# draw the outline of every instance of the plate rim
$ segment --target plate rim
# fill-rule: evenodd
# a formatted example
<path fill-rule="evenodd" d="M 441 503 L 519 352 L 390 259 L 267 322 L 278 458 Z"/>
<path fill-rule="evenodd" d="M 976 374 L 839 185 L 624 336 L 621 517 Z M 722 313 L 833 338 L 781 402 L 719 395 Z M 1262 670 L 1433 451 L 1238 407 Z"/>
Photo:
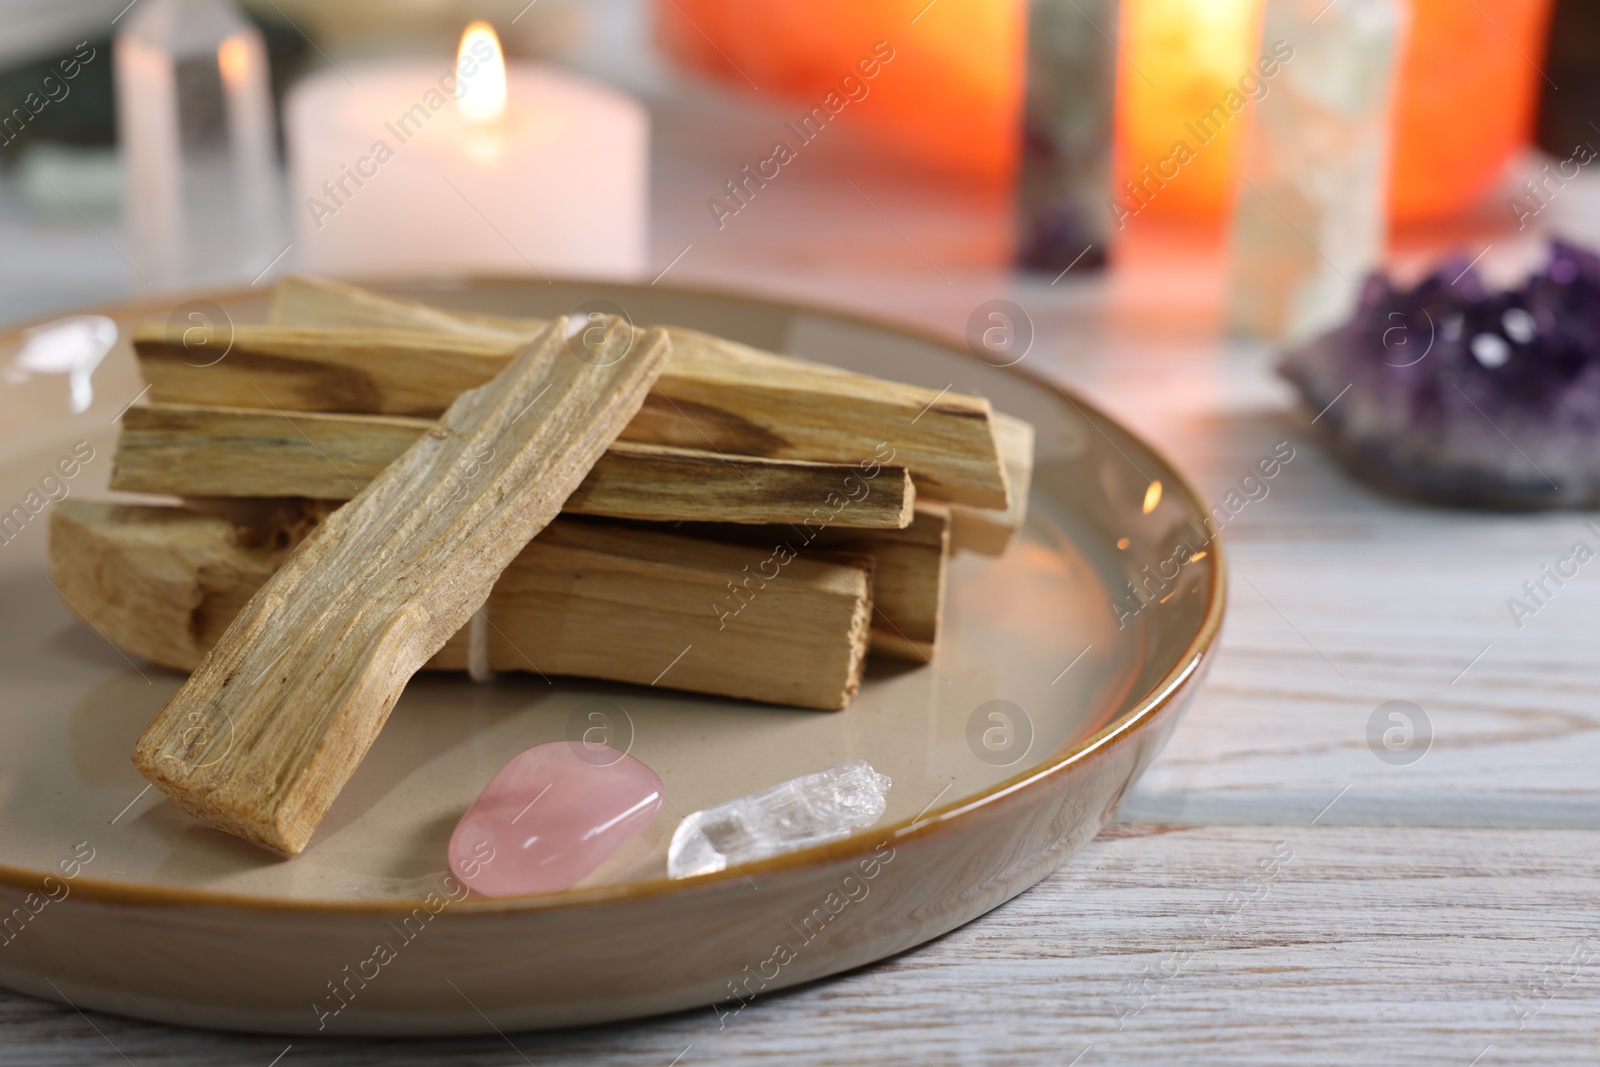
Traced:
<path fill-rule="evenodd" d="M 488 898 L 472 895 L 450 906 L 453 915 L 491 916 L 638 901 L 671 894 L 710 889 L 747 876 L 826 866 L 867 856 L 883 844 L 897 845 L 930 835 L 973 812 L 987 808 L 1032 785 L 1066 773 L 1104 748 L 1132 742 L 1187 685 L 1215 644 L 1225 614 L 1227 568 L 1220 530 L 1207 546 L 1213 574 L 1201 626 L 1174 666 L 1143 693 L 1133 708 L 1073 746 L 982 791 L 893 824 L 721 871 L 677 879 L 665 877 L 526 896 Z M 1092 402 L 1040 372 L 1017 365 L 997 367 L 982 360 L 950 334 L 917 323 L 809 302 L 789 300 L 723 285 L 645 285 L 637 282 L 561 275 L 545 279 L 548 284 L 574 287 L 591 286 L 661 295 L 679 294 L 759 305 L 782 313 L 817 315 L 911 338 L 978 362 L 1058 395 L 1087 419 L 1110 424 L 1136 441 L 1164 467 L 1192 512 L 1204 513 L 1205 501 L 1182 468 L 1140 434 Z M 82 877 L 72 879 L 72 894 L 97 903 L 129 906 L 204 907 L 299 914 L 384 916 L 409 913 L 425 904 L 424 897 L 377 900 L 288 899 L 203 889 L 154 886 Z M 190 290 L 77 307 L 15 323 L 0 331 L 0 343 L 10 342 L 38 325 L 73 316 L 97 314 L 126 319 L 177 301 L 205 299 L 219 304 L 263 297 L 267 291 L 250 286 Z M 422 279 L 406 276 L 340 280 L 376 290 L 460 291 L 482 285 L 532 285 L 538 280 L 528 275 L 475 273 Z M 55 874 L 0 864 L 0 885 L 32 891 Z"/>

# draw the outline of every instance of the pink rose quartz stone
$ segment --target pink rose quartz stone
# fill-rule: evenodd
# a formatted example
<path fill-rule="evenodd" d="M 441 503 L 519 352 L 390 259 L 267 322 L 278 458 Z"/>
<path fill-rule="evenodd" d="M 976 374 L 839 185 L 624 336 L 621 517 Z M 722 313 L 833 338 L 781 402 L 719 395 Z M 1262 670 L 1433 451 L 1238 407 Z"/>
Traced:
<path fill-rule="evenodd" d="M 641 762 L 613 748 L 585 742 L 558 741 L 539 745 L 516 755 L 499 770 L 456 827 L 449 845 L 450 868 L 475 892 L 492 898 L 555 892 L 573 887 L 655 819 L 663 804 L 664 792 L 660 778 Z"/>

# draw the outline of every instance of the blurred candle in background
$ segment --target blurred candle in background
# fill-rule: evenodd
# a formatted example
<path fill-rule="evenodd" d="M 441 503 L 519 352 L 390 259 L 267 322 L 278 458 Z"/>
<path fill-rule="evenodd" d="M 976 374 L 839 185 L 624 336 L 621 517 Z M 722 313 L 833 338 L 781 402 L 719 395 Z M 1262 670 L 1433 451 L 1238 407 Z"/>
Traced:
<path fill-rule="evenodd" d="M 1530 142 L 1540 86 L 1551 0 L 1411 0 L 1412 26 L 1402 64 L 1396 123 L 1390 210 L 1394 222 L 1436 219 L 1467 210 L 1484 197 L 1501 177 L 1509 160 Z"/>
<path fill-rule="evenodd" d="M 1231 203 L 1237 186 L 1241 138 L 1250 120 L 1248 104 L 1235 111 L 1241 78 L 1252 73 L 1258 58 L 1260 0 L 1123 0 L 1121 50 L 1126 61 L 1119 65 L 1116 163 L 1113 194 L 1122 206 L 1117 212 L 1124 227 L 1137 218 L 1158 217 L 1217 223 Z"/>
<path fill-rule="evenodd" d="M 1016 172 L 1026 37 L 1024 0 L 815 0 L 802 4 L 787 0 L 657 0 L 658 34 L 665 49 L 681 62 L 732 87 L 791 100 L 796 120 L 816 108 L 850 126 L 870 143 L 919 166 L 997 187 L 1008 187 Z M 868 78 L 863 63 L 876 73 Z"/>
<path fill-rule="evenodd" d="M 553 272 L 606 277 L 637 277 L 645 267 L 648 235 L 648 116 L 637 102 L 619 92 L 539 66 L 505 63 L 491 28 L 478 22 L 464 33 L 456 61 L 405 60 L 355 65 L 317 75 L 296 86 L 286 106 L 297 250 L 306 269 L 366 276 L 492 271 L 520 274 Z"/>

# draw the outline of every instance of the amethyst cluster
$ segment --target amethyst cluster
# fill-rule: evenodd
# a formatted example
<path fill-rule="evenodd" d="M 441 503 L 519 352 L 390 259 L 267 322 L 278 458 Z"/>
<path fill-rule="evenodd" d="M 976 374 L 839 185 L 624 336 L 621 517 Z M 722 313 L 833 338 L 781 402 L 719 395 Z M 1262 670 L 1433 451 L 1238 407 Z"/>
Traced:
<path fill-rule="evenodd" d="M 1380 275 L 1367 280 L 1357 309 L 1346 325 L 1287 355 L 1280 369 L 1297 387 L 1346 460 L 1368 479 L 1440 502 L 1493 507 L 1591 506 L 1600 503 L 1600 255 L 1556 240 L 1546 266 L 1514 290 L 1492 290 L 1462 259 L 1452 262 L 1407 291 Z"/>

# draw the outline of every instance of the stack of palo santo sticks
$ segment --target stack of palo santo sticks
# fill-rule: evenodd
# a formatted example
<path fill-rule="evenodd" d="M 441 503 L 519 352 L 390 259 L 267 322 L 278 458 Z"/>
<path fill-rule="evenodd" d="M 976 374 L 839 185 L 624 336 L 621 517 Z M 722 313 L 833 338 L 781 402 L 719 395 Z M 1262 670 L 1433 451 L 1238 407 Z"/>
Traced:
<path fill-rule="evenodd" d="M 264 792 L 294 792 L 335 735 L 360 758 L 413 670 L 524 671 L 612 680 L 819 709 L 843 708 L 858 690 L 867 654 L 922 663 L 936 657 L 950 552 L 1003 553 L 1022 522 L 1032 464 L 1033 429 L 974 398 L 860 376 L 675 327 L 639 331 L 621 319 L 546 322 L 452 312 L 319 279 L 280 281 L 267 325 L 239 325 L 205 348 L 164 324 L 136 328 L 133 342 L 149 393 L 123 416 L 111 488 L 181 498 L 181 506 L 62 502 L 51 519 L 52 572 L 68 604 L 125 650 L 194 674 L 141 742 L 140 769 L 197 814 L 236 833 L 289 852 L 309 830 L 247 826 L 227 803 L 178 796 L 185 787 L 156 774 L 160 760 L 209 767 L 162 718 L 226 714 L 231 733 L 265 746 L 269 729 L 252 730 L 246 688 L 293 688 L 302 702 L 326 691 L 333 711 L 297 741 L 296 774 L 269 776 Z M 364 698 L 382 711 L 351 717 L 350 703 Z M 320 801 L 304 801 L 312 827 Z"/>
<path fill-rule="evenodd" d="M 665 687 L 809 707 L 842 708 L 858 686 L 868 640 L 873 655 L 926 663 L 936 655 L 947 555 L 962 548 L 997 556 L 1021 523 L 1032 459 L 1032 427 L 989 410 L 988 402 L 860 376 L 759 351 L 692 331 L 669 329 L 672 355 L 642 408 L 562 507 L 563 514 L 633 522 L 560 519 L 528 546 L 497 585 L 487 610 L 489 667 L 651 684 L 680 650 L 695 645 L 658 683 Z M 136 328 L 133 343 L 150 392 L 124 415 L 111 488 L 186 498 L 186 508 L 75 503 L 59 510 L 52 534 L 53 570 L 69 600 L 122 647 L 166 666 L 192 671 L 241 608 L 321 518 L 361 489 L 415 442 L 461 391 L 485 383 L 528 343 L 544 323 L 458 314 L 321 280 L 289 277 L 278 285 L 269 326 L 233 326 L 230 345 L 194 346 L 177 329 L 158 324 Z M 469 636 L 462 632 L 427 664 L 433 669 L 464 670 Z M 472 492 L 470 465 L 456 473 L 459 495 Z"/>

